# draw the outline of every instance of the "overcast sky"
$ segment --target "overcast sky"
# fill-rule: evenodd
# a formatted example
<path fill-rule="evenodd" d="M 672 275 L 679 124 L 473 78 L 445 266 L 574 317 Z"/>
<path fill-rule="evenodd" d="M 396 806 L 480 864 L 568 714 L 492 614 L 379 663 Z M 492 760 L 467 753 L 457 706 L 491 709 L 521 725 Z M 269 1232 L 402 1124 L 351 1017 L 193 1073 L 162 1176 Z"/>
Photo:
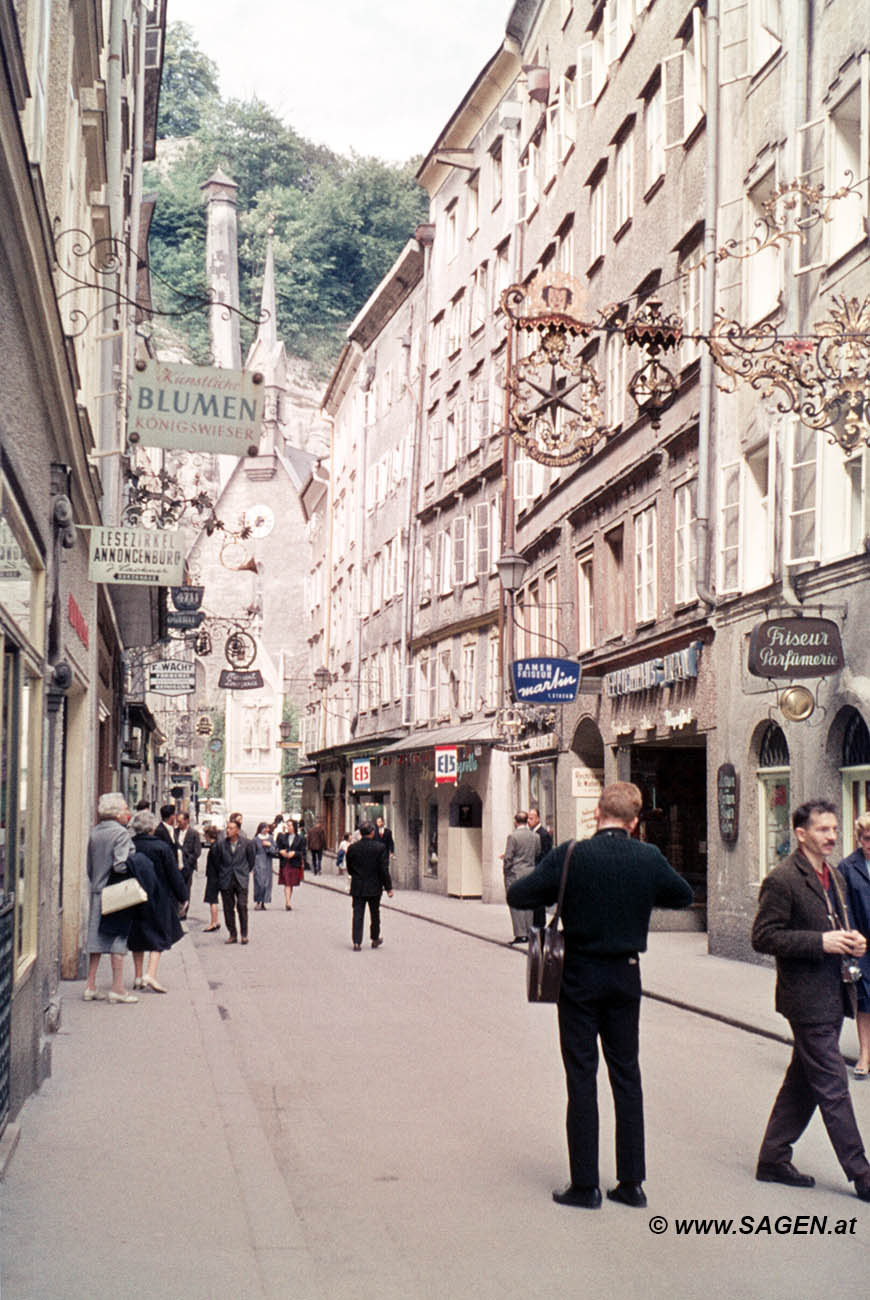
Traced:
<path fill-rule="evenodd" d="M 191 25 L 201 49 L 218 64 L 222 96 L 262 99 L 302 136 L 343 153 L 353 151 L 398 162 L 427 151 L 478 73 L 500 46 L 513 0 L 317 0 L 168 0 L 168 22 L 183 21 Z"/>

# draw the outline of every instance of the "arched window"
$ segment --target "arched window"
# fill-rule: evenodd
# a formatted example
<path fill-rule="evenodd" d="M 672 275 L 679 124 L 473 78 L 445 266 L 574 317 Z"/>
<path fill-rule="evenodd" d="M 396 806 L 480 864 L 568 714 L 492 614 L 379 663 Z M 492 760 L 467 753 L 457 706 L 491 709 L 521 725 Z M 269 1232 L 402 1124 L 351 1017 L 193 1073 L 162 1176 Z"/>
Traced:
<path fill-rule="evenodd" d="M 791 852 L 790 805 L 790 758 L 787 740 L 782 730 L 774 721 L 767 724 L 761 739 L 757 773 L 760 826 L 760 874 L 762 878 L 777 866 Z"/>
<path fill-rule="evenodd" d="M 851 852 L 854 821 L 865 812 L 870 811 L 870 732 L 862 715 L 856 709 L 850 709 L 844 733 L 841 771 L 842 783 L 842 810 L 843 823 L 842 832 L 844 849 Z"/>

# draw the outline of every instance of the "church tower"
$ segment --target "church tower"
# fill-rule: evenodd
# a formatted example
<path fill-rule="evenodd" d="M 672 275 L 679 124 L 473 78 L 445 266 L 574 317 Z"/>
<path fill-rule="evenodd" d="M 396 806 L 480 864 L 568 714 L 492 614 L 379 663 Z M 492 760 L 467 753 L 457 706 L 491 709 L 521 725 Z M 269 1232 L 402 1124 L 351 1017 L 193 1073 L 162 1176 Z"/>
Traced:
<path fill-rule="evenodd" d="M 207 277 L 215 301 L 209 312 L 213 363 L 221 369 L 241 369 L 241 347 L 238 310 L 239 306 L 237 199 L 238 185 L 219 168 L 201 187 L 207 207 L 206 263 Z M 228 312 L 222 309 L 225 305 L 235 309 Z"/>

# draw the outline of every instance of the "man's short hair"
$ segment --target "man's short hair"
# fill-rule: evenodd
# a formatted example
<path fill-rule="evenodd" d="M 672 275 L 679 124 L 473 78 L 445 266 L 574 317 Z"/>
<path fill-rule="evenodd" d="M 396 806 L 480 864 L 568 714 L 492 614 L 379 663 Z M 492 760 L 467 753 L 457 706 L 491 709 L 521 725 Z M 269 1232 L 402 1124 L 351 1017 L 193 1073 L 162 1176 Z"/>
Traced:
<path fill-rule="evenodd" d="M 521 810 L 515 813 L 514 820 L 516 825 L 525 825 L 528 821 L 528 812 Z"/>
<path fill-rule="evenodd" d="M 183 811 L 179 811 L 176 815 L 176 820 L 180 819 L 184 819 L 185 823 L 189 824 L 190 820 L 190 816 L 189 812 Z"/>
<path fill-rule="evenodd" d="M 375 829 L 374 825 L 369 821 L 362 821 L 359 826 L 359 831 L 362 836 L 368 836 L 373 834 Z"/>
<path fill-rule="evenodd" d="M 105 793 L 99 797 L 97 810 L 99 819 L 116 819 L 126 811 L 128 807 L 127 800 L 121 792 L 114 791 Z"/>
<path fill-rule="evenodd" d="M 172 804 L 166 804 L 160 807 L 160 819 L 165 822 L 173 815 L 175 814 L 175 806 Z"/>
<path fill-rule="evenodd" d="M 604 816 L 627 824 L 639 817 L 643 802 L 641 791 L 633 782 L 617 781 L 605 787 L 599 799 L 599 809 Z"/>
<path fill-rule="evenodd" d="M 792 820 L 793 829 L 804 829 L 808 826 L 813 814 L 821 815 L 832 814 L 836 816 L 838 812 L 837 806 L 833 802 L 823 799 L 813 799 L 804 802 L 793 811 Z"/>
<path fill-rule="evenodd" d="M 235 822 L 241 828 L 243 821 L 243 815 L 239 812 L 232 812 L 229 817 L 229 821 Z"/>

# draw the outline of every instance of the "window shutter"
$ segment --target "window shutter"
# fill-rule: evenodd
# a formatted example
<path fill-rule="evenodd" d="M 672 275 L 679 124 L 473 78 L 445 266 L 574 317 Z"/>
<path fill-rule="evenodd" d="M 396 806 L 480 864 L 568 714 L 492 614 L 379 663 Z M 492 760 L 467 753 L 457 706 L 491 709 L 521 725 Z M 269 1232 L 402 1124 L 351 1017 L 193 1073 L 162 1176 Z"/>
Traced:
<path fill-rule="evenodd" d="M 489 574 L 490 565 L 490 508 L 489 503 L 485 502 L 474 506 L 476 557 L 475 572 L 477 576 Z"/>
<path fill-rule="evenodd" d="M 453 583 L 454 587 L 465 585 L 466 578 L 467 536 L 467 519 L 465 515 L 454 518 L 452 526 L 453 540 Z"/>
<path fill-rule="evenodd" d="M 665 134 L 665 148 L 671 148 L 683 143 L 686 137 L 684 97 L 685 91 L 685 72 L 686 54 L 684 50 L 663 60 L 662 66 L 662 81 L 664 88 Z"/>
<path fill-rule="evenodd" d="M 748 37 L 749 7 L 748 0 L 723 0 L 720 18 L 720 84 L 726 85 L 746 77 L 749 72 L 749 44 Z"/>
<path fill-rule="evenodd" d="M 801 237 L 793 241 L 793 270 L 795 274 L 801 274 L 824 266 L 824 223 L 820 221 L 811 222 L 810 205 L 801 197 L 796 223 Z M 798 130 L 798 142 L 800 166 L 800 178 L 813 185 L 824 186 L 825 172 L 825 146 L 826 118 L 820 118 L 803 124 Z"/>

